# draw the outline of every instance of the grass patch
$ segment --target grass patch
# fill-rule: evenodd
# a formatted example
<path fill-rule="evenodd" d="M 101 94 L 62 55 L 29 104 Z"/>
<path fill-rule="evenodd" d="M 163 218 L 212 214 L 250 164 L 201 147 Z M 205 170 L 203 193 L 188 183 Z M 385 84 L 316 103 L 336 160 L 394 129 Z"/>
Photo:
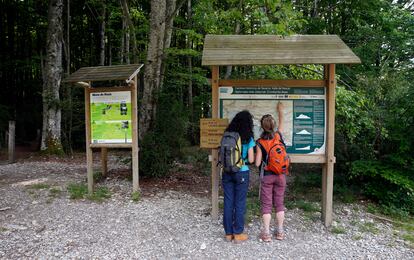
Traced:
<path fill-rule="evenodd" d="M 338 227 L 334 227 L 331 229 L 331 233 L 338 234 L 345 234 L 346 232 L 345 228 L 341 227 L 340 227 L 336 226 Z"/>
<path fill-rule="evenodd" d="M 406 233 L 408 234 L 403 234 L 402 237 L 405 241 L 408 241 L 413 247 L 414 245 L 414 236 L 411 232 L 411 234 Z"/>
<path fill-rule="evenodd" d="M 93 201 L 97 202 L 101 202 L 106 199 L 111 197 L 111 194 L 108 188 L 104 187 L 97 187 L 93 193 L 89 195 L 88 193 L 88 189 L 86 184 L 78 183 L 72 183 L 68 185 L 67 189 L 70 195 L 71 200 L 72 199 L 81 199 L 86 198 Z"/>
<path fill-rule="evenodd" d="M 362 232 L 369 232 L 374 234 L 378 234 L 379 233 L 379 229 L 377 228 L 373 222 L 367 222 L 363 224 L 362 223 L 359 227 L 359 230 Z"/>
<path fill-rule="evenodd" d="M 354 235 L 352 238 L 352 239 L 358 241 L 356 240 L 361 240 L 362 239 L 362 235 L 358 234 L 359 235 Z"/>
<path fill-rule="evenodd" d="M 87 195 L 87 198 L 93 201 L 97 202 L 101 202 L 111 197 L 111 194 L 108 188 L 106 187 L 98 187 L 100 188 L 96 188 L 94 192 L 90 195 Z"/>
<path fill-rule="evenodd" d="M 321 218 L 319 214 L 315 214 L 315 212 L 305 212 L 303 215 L 305 219 L 315 222 L 318 221 L 320 221 Z"/>
<path fill-rule="evenodd" d="M 50 189 L 49 192 L 49 197 L 55 198 L 60 196 L 60 195 L 62 191 L 58 188 L 54 187 Z"/>
<path fill-rule="evenodd" d="M 39 183 L 35 184 L 28 186 L 28 189 L 33 189 L 37 190 L 48 189 L 50 188 L 50 185 L 46 183 Z"/>
<path fill-rule="evenodd" d="M 0 227 L 0 232 L 4 232 L 8 231 L 8 229 L 4 227 Z"/>
<path fill-rule="evenodd" d="M 98 171 L 97 171 L 93 173 L 93 176 L 94 182 L 98 182 L 102 180 L 103 180 L 104 177 L 102 172 Z"/>
<path fill-rule="evenodd" d="M 88 192 L 88 189 L 86 184 L 76 183 L 72 183 L 68 185 L 67 189 L 70 195 L 70 199 L 83 199 Z"/>
<path fill-rule="evenodd" d="M 320 208 L 314 204 L 313 203 L 302 200 L 298 200 L 297 202 L 296 200 L 296 207 L 303 210 L 305 212 L 319 212 L 320 210 Z"/>
<path fill-rule="evenodd" d="M 131 196 L 132 201 L 136 202 L 140 201 L 141 197 L 141 195 L 139 191 L 136 191 L 132 193 Z"/>
<path fill-rule="evenodd" d="M 246 203 L 246 218 L 247 222 L 251 222 L 254 219 L 261 216 L 261 211 L 260 204 L 257 197 L 248 197 Z"/>
<path fill-rule="evenodd" d="M 224 208 L 224 202 L 220 201 L 218 205 L 219 209 L 223 210 Z"/>

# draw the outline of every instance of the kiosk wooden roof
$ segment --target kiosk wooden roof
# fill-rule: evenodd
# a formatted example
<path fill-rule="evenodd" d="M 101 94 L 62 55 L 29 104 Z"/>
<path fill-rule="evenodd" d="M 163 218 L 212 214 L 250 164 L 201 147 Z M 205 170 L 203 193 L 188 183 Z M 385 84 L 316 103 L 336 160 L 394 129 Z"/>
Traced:
<path fill-rule="evenodd" d="M 63 80 L 63 82 L 70 83 L 82 82 L 99 81 L 120 80 L 124 80 L 128 83 L 138 74 L 140 70 L 143 66 L 143 64 L 129 64 L 127 65 L 101 66 L 93 67 L 84 67 L 78 70 Z"/>
<path fill-rule="evenodd" d="M 344 64 L 361 63 L 360 59 L 351 50 L 337 35 L 297 35 L 291 36 L 261 35 L 207 35 L 205 39 L 202 60 L 202 65 L 264 65 L 287 64 Z"/>

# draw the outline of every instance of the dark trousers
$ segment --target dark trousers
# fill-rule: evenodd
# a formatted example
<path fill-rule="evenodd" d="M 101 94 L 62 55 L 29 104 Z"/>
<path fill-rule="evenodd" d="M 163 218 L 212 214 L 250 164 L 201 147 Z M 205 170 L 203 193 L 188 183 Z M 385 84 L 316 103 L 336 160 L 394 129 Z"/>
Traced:
<path fill-rule="evenodd" d="M 242 171 L 244 172 L 232 173 L 223 173 L 222 178 L 222 182 L 224 193 L 224 206 L 223 223 L 226 235 L 235 234 L 239 234 L 243 233 L 244 227 L 244 216 L 246 209 L 246 200 L 249 182 L 249 171 Z"/>

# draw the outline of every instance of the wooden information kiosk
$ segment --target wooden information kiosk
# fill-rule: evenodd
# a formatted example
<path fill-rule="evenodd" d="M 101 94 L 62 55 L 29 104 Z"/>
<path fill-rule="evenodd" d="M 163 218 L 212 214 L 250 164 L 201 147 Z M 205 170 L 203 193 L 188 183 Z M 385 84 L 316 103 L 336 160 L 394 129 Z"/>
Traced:
<path fill-rule="evenodd" d="M 335 64 L 347 64 L 360 63 L 361 61 L 337 35 L 301 35 L 284 37 L 272 35 L 207 35 L 205 39 L 202 61 L 202 65 L 211 66 L 212 76 L 212 119 L 223 118 L 230 120 L 235 113 L 244 109 L 250 110 L 256 120 L 260 119 L 261 115 L 268 114 L 271 107 L 275 108 L 276 101 L 286 103 L 289 122 L 287 132 L 287 150 L 290 155 L 292 163 L 317 163 L 322 164 L 322 219 L 326 227 L 332 224 L 333 179 L 335 158 L 334 153 L 335 113 Z M 254 80 L 233 80 L 219 79 L 219 66 L 262 65 L 289 65 L 291 64 L 319 64 L 324 65 L 324 76 L 322 80 L 285 79 L 281 80 L 260 79 Z M 216 219 L 218 214 L 219 173 L 217 165 L 218 155 L 218 144 L 214 146 L 211 142 L 204 148 L 213 148 L 211 164 L 212 172 L 212 217 Z M 255 123 L 255 133 L 259 130 Z M 201 139 L 205 137 L 201 132 Z"/>
<path fill-rule="evenodd" d="M 129 65 L 86 67 L 82 68 L 72 74 L 63 81 L 67 83 L 74 83 L 84 87 L 85 91 L 85 111 L 86 145 L 87 169 L 88 189 L 89 193 L 93 192 L 94 183 L 93 176 L 93 149 L 101 149 L 101 154 L 102 170 L 103 176 L 107 174 L 107 148 L 128 148 L 132 149 L 132 172 L 133 192 L 139 191 L 138 140 L 138 115 L 137 102 L 138 82 L 137 75 L 144 64 L 131 64 Z M 121 86 L 107 87 L 93 87 L 91 82 L 97 82 L 101 81 L 121 82 Z"/>

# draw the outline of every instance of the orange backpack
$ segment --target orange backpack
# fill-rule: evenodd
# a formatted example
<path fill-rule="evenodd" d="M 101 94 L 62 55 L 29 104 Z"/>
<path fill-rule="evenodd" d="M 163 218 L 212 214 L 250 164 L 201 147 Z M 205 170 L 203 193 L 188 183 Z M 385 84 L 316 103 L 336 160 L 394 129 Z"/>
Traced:
<path fill-rule="evenodd" d="M 276 131 L 274 135 L 273 139 L 268 140 L 260 138 L 257 142 L 262 151 L 262 167 L 264 166 L 264 171 L 270 171 L 277 174 L 288 174 L 288 171 L 290 163 L 290 159 L 286 151 L 286 147 L 281 135 L 279 131 Z"/>

